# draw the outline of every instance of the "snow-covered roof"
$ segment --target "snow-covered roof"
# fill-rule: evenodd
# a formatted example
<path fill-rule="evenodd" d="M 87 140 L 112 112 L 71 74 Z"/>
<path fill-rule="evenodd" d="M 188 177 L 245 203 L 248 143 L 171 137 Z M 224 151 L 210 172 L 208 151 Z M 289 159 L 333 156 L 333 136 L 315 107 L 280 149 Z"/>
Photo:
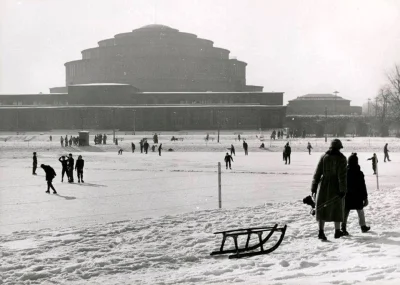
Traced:
<path fill-rule="evenodd" d="M 123 85 L 128 86 L 131 84 L 115 83 L 90 83 L 86 84 L 73 84 L 68 86 L 106 86 L 119 85 Z"/>

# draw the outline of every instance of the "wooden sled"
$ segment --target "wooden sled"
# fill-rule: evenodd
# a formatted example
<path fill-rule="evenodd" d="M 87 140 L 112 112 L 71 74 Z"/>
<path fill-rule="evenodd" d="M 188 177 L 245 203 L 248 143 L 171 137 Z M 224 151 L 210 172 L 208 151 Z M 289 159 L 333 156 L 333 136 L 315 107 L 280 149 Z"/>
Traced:
<path fill-rule="evenodd" d="M 222 234 L 222 241 L 221 246 L 219 251 L 214 251 L 209 255 L 216 255 L 230 253 L 234 253 L 233 255 L 229 255 L 230 259 L 236 258 L 249 257 L 258 255 L 271 253 L 279 247 L 285 235 L 286 230 L 287 226 L 281 227 L 283 228 L 278 228 L 278 224 L 276 224 L 272 227 L 266 227 L 254 228 L 240 229 L 218 232 L 213 233 L 216 234 Z M 281 236 L 274 246 L 264 250 L 264 245 L 270 238 L 274 232 L 281 232 Z M 232 237 L 235 245 L 235 249 L 224 250 L 225 241 L 228 237 Z M 244 248 L 239 248 L 237 238 L 242 235 L 247 235 L 247 239 L 246 244 Z M 250 239 L 252 234 L 258 235 L 259 242 L 255 245 L 249 246 Z M 262 237 L 263 232 L 269 232 L 267 236 L 263 240 Z M 252 251 L 258 248 L 260 248 L 260 251 Z"/>

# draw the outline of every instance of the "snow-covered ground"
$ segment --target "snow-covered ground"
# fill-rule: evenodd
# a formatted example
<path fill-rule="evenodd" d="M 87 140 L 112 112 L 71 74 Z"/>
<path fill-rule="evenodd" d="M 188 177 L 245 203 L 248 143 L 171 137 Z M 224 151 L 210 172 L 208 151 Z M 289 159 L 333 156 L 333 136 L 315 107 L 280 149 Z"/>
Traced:
<path fill-rule="evenodd" d="M 175 152 L 164 152 L 160 158 L 157 153 L 142 154 L 125 151 L 122 156 L 116 154 L 117 146 L 103 146 L 60 148 L 58 141 L 47 142 L 47 135 L 33 134 L 18 135 L 1 134 L 0 142 L 0 284 L 253 284 L 370 284 L 400 284 L 400 227 L 398 223 L 400 216 L 400 153 L 391 153 L 391 163 L 383 163 L 382 150 L 385 141 L 392 151 L 400 149 L 400 141 L 395 139 L 367 138 L 343 138 L 344 153 L 358 152 L 370 195 L 370 204 L 366 209 L 367 222 L 373 228 L 368 234 L 361 234 L 355 213 L 351 214 L 349 227 L 350 237 L 334 240 L 332 224 L 327 225 L 327 234 L 330 242 L 322 243 L 316 239 L 317 225 L 309 210 L 301 201 L 309 192 L 312 175 L 321 152 L 310 155 L 303 151 L 303 145 L 310 140 L 318 152 L 327 147 L 321 139 L 292 141 L 294 151 L 291 165 L 282 164 L 281 146 L 284 142 L 273 142 L 269 151 L 257 149 L 260 142 L 255 136 L 247 135 L 250 148 L 249 156 L 245 157 L 233 135 L 221 135 L 221 145 L 210 141 L 206 146 L 202 135 L 177 135 L 185 138 L 183 142 L 169 142 L 170 135 L 161 138 L 164 148 L 174 148 Z M 218 248 L 221 239 L 212 232 L 228 229 L 255 226 L 270 226 L 275 223 L 289 226 L 281 246 L 272 254 L 230 261 L 226 256 L 210 257 L 210 252 Z M 85 158 L 85 184 L 60 183 L 60 164 L 57 157 L 70 152 Z M 31 154 L 34 150 L 38 152 L 38 162 L 52 165 L 58 174 L 54 184 L 60 195 L 45 194 L 44 172 L 38 168 L 38 176 L 31 176 Z M 226 149 L 232 142 L 237 149 L 232 171 L 222 169 L 222 209 L 218 209 L 217 163 L 222 162 Z M 380 190 L 376 190 L 376 178 L 372 174 L 370 161 L 365 161 L 374 151 L 379 152 Z M 122 135 L 122 147 L 127 150 L 132 137 Z M 134 136 L 137 141 L 141 137 L 150 135 Z"/>

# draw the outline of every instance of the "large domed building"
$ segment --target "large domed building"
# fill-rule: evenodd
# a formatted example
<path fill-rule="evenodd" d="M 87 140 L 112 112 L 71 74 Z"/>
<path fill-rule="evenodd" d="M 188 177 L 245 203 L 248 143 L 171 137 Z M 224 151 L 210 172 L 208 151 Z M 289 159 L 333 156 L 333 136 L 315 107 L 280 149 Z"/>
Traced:
<path fill-rule="evenodd" d="M 238 60 L 229 58 L 230 51 L 226 49 L 215 47 L 212 41 L 200 38 L 194 34 L 182 32 L 164 25 L 157 25 L 153 24 L 142 27 L 126 33 L 117 34 L 112 38 L 103 40 L 98 42 L 98 47 L 82 50 L 82 59 L 65 63 L 66 71 L 66 85 L 93 83 L 109 83 L 109 82 L 130 84 L 142 91 L 160 92 L 181 91 L 187 92 L 200 91 L 263 91 L 261 86 L 246 86 L 246 63 Z"/>

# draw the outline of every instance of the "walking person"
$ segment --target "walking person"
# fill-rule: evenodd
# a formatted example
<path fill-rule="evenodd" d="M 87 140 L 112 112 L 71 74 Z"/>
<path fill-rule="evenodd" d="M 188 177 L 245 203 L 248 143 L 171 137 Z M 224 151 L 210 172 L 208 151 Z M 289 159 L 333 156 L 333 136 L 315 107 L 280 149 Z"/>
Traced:
<path fill-rule="evenodd" d="M 46 193 L 50 193 L 50 187 L 53 191 L 53 194 L 57 194 L 57 193 L 52 183 L 52 181 L 56 175 L 55 171 L 54 170 L 51 166 L 47 165 L 41 164 L 41 168 L 45 171 L 47 184 L 47 191 L 44 192 Z"/>
<path fill-rule="evenodd" d="M 340 223 L 344 221 L 344 199 L 347 189 L 347 161 L 345 156 L 339 151 L 344 147 L 339 139 L 334 139 L 331 143 L 329 150 L 320 158 L 318 165 L 314 174 L 311 189 L 312 195 L 316 201 L 316 217 L 319 227 L 319 231 L 318 238 L 324 241 L 327 240 L 324 232 L 325 222 L 334 222 L 335 232 L 334 237 L 339 238 L 344 235 L 340 228 Z"/>
<path fill-rule="evenodd" d="M 284 154 L 285 164 L 290 164 L 291 162 L 291 148 L 289 144 L 289 143 L 288 141 L 284 148 Z"/>
<path fill-rule="evenodd" d="M 118 155 L 122 155 L 123 149 L 121 147 L 118 151 Z"/>
<path fill-rule="evenodd" d="M 62 136 L 60 138 L 60 142 L 62 148 L 64 145 L 64 140 Z"/>
<path fill-rule="evenodd" d="M 232 157 L 232 153 L 235 157 L 235 149 L 233 145 L 234 144 L 231 144 L 230 153 Z"/>
<path fill-rule="evenodd" d="M 378 160 L 376 154 L 374 153 L 372 157 L 366 160 L 372 160 L 372 166 L 374 173 L 372 174 L 376 175 L 377 166 Z"/>
<path fill-rule="evenodd" d="M 308 142 L 307 149 L 308 149 L 309 155 L 311 155 L 311 151 L 312 147 L 310 143 L 311 142 Z"/>
<path fill-rule="evenodd" d="M 162 148 L 162 143 L 161 143 L 158 148 L 159 156 L 161 156 Z"/>
<path fill-rule="evenodd" d="M 84 183 L 83 179 L 83 175 L 84 161 L 82 158 L 82 155 L 79 155 L 75 165 L 75 170 L 77 171 L 78 183 Z"/>
<path fill-rule="evenodd" d="M 233 159 L 231 155 L 228 154 L 230 153 L 226 153 L 226 155 L 224 159 L 224 160 L 226 164 L 226 169 L 228 169 L 228 165 L 230 170 L 231 168 L 231 160 L 233 163 Z"/>
<path fill-rule="evenodd" d="M 32 174 L 34 175 L 38 175 L 36 174 L 37 164 L 37 157 L 36 152 L 33 152 L 33 163 Z"/>
<path fill-rule="evenodd" d="M 144 150 L 146 154 L 148 154 L 149 142 L 148 144 L 147 139 L 144 143 Z"/>
<path fill-rule="evenodd" d="M 363 233 L 369 232 L 370 227 L 366 226 L 365 217 L 363 208 L 368 205 L 368 197 L 366 185 L 363 172 L 361 170 L 358 161 L 357 153 L 352 153 L 348 159 L 347 174 L 347 192 L 345 198 L 345 207 L 344 220 L 341 229 L 344 236 L 349 235 L 347 228 L 347 222 L 349 214 L 351 210 L 357 210 L 359 220 L 359 224 Z"/>
<path fill-rule="evenodd" d="M 68 179 L 69 184 L 74 182 L 73 172 L 74 168 L 74 160 L 71 153 L 70 152 L 67 162 Z"/>
<path fill-rule="evenodd" d="M 132 153 L 134 153 L 135 149 L 135 145 L 132 141 L 131 146 Z"/>
<path fill-rule="evenodd" d="M 391 159 L 390 161 L 388 153 L 389 152 L 388 147 L 388 143 L 386 143 L 384 147 L 384 162 L 386 162 L 386 158 L 390 163 Z"/>
<path fill-rule="evenodd" d="M 243 141 L 243 147 L 246 157 L 248 154 L 248 145 L 246 141 Z"/>
<path fill-rule="evenodd" d="M 66 174 L 69 181 L 68 165 L 68 162 L 65 158 L 65 156 L 61 156 L 59 159 L 59 161 L 62 165 L 62 171 L 61 178 L 62 178 L 61 182 L 63 182 L 64 175 Z"/>

